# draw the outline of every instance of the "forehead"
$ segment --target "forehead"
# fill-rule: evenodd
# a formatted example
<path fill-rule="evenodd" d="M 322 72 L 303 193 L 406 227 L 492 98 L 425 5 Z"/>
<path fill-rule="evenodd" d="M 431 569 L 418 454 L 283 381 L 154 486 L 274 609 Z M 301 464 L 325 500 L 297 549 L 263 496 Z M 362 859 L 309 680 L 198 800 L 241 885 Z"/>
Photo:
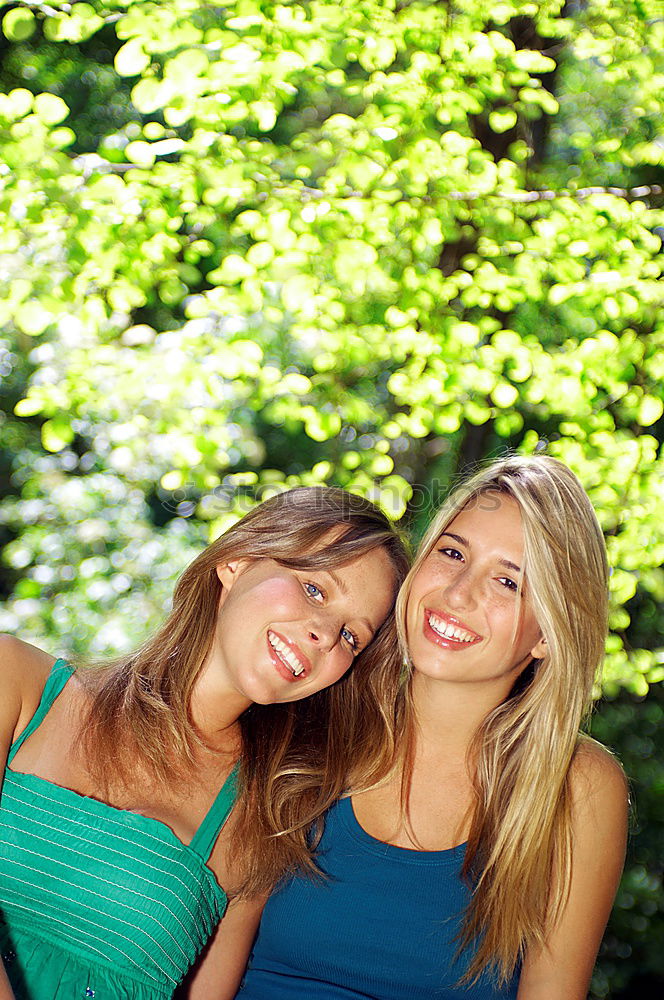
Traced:
<path fill-rule="evenodd" d="M 340 599 L 348 603 L 357 617 L 367 616 L 375 628 L 386 617 L 393 599 L 395 588 L 395 571 L 389 556 L 383 547 L 377 547 L 343 565 L 322 570 L 331 580 Z"/>
<path fill-rule="evenodd" d="M 390 558 L 384 547 L 376 547 L 339 566 L 329 568 L 325 570 L 339 587 L 342 592 L 364 592 L 365 596 L 370 596 L 372 591 L 386 588 L 390 590 L 394 589 L 395 579 L 395 570 Z"/>
<path fill-rule="evenodd" d="M 510 495 L 495 493 L 477 495 L 456 515 L 443 531 L 441 537 L 447 537 L 451 534 L 456 534 L 475 546 L 490 547 L 503 550 L 506 556 L 522 553 L 524 543 L 521 511 L 519 505 Z"/>

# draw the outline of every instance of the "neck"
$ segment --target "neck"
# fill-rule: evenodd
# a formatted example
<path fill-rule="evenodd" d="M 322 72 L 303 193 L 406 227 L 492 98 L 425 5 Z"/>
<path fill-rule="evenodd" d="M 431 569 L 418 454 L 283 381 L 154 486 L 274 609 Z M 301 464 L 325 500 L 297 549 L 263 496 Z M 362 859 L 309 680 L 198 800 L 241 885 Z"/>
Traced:
<path fill-rule="evenodd" d="M 210 665 L 209 660 L 205 661 L 193 689 L 190 704 L 192 721 L 205 741 L 211 748 L 223 752 L 239 750 L 239 728 L 237 724 L 238 719 L 251 703 L 248 699 L 239 693 L 224 686 Z"/>
<path fill-rule="evenodd" d="M 415 671 L 412 682 L 412 698 L 421 746 L 429 748 L 434 755 L 439 753 L 447 759 L 454 757 L 465 758 L 469 746 L 478 728 L 484 719 L 502 699 L 497 699 L 495 689 L 473 684 L 460 684 L 429 678 Z"/>

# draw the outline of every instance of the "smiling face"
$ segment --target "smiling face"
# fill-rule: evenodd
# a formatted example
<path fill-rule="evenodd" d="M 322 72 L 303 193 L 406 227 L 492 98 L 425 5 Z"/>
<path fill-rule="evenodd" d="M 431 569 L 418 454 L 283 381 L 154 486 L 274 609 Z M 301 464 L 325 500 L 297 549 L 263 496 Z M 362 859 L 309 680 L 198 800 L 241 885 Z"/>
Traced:
<path fill-rule="evenodd" d="M 539 628 L 525 592 L 520 596 L 518 590 L 524 550 L 520 508 L 510 496 L 493 494 L 485 505 L 479 496 L 458 514 L 447 527 L 412 579 L 406 610 L 406 631 L 410 656 L 416 672 L 431 678 L 460 683 L 479 683 L 495 687 L 498 700 L 506 697 L 513 683 L 532 658 L 543 656 L 545 649 Z"/>
<path fill-rule="evenodd" d="M 360 651 L 368 645 L 390 611 L 394 596 L 394 571 L 385 549 L 377 548 L 336 569 L 294 570 L 269 559 L 243 560 L 218 567 L 217 573 L 223 586 L 213 647 L 207 661 L 207 672 L 215 675 L 215 685 L 244 702 L 266 704 L 299 700 L 335 682 L 344 674 Z"/>

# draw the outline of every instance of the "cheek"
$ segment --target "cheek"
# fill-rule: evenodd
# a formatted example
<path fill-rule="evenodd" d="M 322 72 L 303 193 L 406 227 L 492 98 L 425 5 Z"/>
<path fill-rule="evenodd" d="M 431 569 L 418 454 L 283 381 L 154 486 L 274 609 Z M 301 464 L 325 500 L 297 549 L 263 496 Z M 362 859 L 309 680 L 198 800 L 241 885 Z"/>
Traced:
<path fill-rule="evenodd" d="M 442 558 L 435 565 L 431 567 L 425 575 L 423 575 L 418 589 L 421 594 L 436 593 L 449 587 L 463 571 L 464 567 L 463 563 L 450 559 L 443 562 Z"/>
<path fill-rule="evenodd" d="M 416 617 L 420 603 L 435 587 L 435 585 L 432 575 L 424 570 L 420 570 L 413 580 L 410 587 L 406 604 L 406 619 L 410 620 Z"/>
<path fill-rule="evenodd" d="M 522 635 L 522 641 L 527 648 L 530 649 L 538 642 L 541 637 L 541 631 L 536 621 L 535 620 L 531 620 L 524 624 Z"/>
<path fill-rule="evenodd" d="M 482 603 L 488 612 L 509 622 L 511 628 L 517 617 L 521 616 L 520 632 L 528 617 L 521 600 L 516 592 L 490 578 L 484 581 L 479 592 Z"/>
<path fill-rule="evenodd" d="M 327 665 L 326 677 L 325 680 L 328 685 L 335 682 L 345 675 L 352 665 L 353 661 L 353 656 L 351 652 L 338 647 L 333 652 Z"/>
<path fill-rule="evenodd" d="M 301 586 L 297 581 L 277 577 L 266 580 L 254 588 L 251 596 L 254 606 L 264 611 L 268 617 L 275 618 L 282 614 L 291 614 L 295 611 L 299 611 L 307 602 Z"/>
<path fill-rule="evenodd" d="M 410 642 L 414 636 L 417 622 L 417 615 L 418 611 L 415 596 L 411 591 L 406 607 L 404 618 L 406 642 Z"/>
<path fill-rule="evenodd" d="M 520 656 L 524 654 L 535 645 L 540 636 L 540 631 L 535 620 L 529 614 L 522 619 L 517 628 L 514 645 Z M 510 635 L 513 628 L 513 614 L 517 613 L 515 609 L 512 615 L 506 615 L 505 635 Z"/>
<path fill-rule="evenodd" d="M 424 566 L 415 577 L 411 586 L 406 606 L 406 622 L 411 627 L 415 625 L 419 613 L 426 607 L 437 607 L 443 600 L 442 593 L 452 582 L 455 572 L 454 566 L 444 567 L 439 565 L 434 568 Z"/>

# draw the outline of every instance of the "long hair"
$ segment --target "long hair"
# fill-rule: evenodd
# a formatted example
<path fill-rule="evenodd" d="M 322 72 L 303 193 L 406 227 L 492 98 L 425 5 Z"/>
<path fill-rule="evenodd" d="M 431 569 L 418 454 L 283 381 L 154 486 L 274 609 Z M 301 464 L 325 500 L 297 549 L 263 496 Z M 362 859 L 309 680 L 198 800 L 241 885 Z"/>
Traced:
<path fill-rule="evenodd" d="M 167 787 L 196 773 L 196 757 L 206 745 L 193 724 L 190 707 L 193 689 L 212 643 L 221 590 L 216 567 L 232 560 L 268 558 L 295 569 L 334 568 L 381 547 L 387 553 L 393 570 L 394 596 L 410 565 L 404 545 L 385 515 L 370 501 L 333 487 L 301 487 L 275 496 L 256 507 L 209 546 L 184 571 L 175 588 L 171 612 L 158 631 L 137 650 L 109 664 L 81 674 L 92 696 L 83 732 L 83 744 L 91 770 L 107 785 L 113 781 L 129 782 L 137 762 L 156 784 Z M 393 753 L 391 717 L 397 695 L 400 661 L 393 608 L 371 643 L 359 655 L 348 673 L 333 686 L 297 703 L 249 707 L 240 718 L 241 745 L 239 782 L 242 793 L 236 812 L 232 844 L 240 866 L 243 895 L 269 890 L 285 872 L 311 867 L 312 825 L 346 788 L 349 774 L 362 785 L 374 781 L 387 767 Z"/>
<path fill-rule="evenodd" d="M 412 578 L 455 516 L 470 503 L 490 502 L 498 493 L 513 498 L 520 507 L 524 538 L 523 576 L 548 653 L 528 664 L 505 701 L 488 714 L 480 726 L 468 752 L 474 775 L 475 801 L 462 872 L 474 889 L 460 935 L 460 948 L 472 945 L 476 950 L 464 981 L 472 981 L 486 968 L 503 983 L 508 980 L 528 949 L 543 945 L 546 932 L 568 897 L 571 865 L 570 767 L 581 741 L 580 726 L 591 705 L 593 684 L 604 653 L 607 628 L 608 571 L 604 540 L 594 511 L 579 481 L 564 464 L 549 456 L 511 456 L 494 462 L 457 488 L 440 509 L 422 542 L 398 600 L 397 611 L 400 634 L 405 637 L 405 609 Z M 406 773 L 414 753 L 414 716 L 408 687 L 400 695 Z"/>

